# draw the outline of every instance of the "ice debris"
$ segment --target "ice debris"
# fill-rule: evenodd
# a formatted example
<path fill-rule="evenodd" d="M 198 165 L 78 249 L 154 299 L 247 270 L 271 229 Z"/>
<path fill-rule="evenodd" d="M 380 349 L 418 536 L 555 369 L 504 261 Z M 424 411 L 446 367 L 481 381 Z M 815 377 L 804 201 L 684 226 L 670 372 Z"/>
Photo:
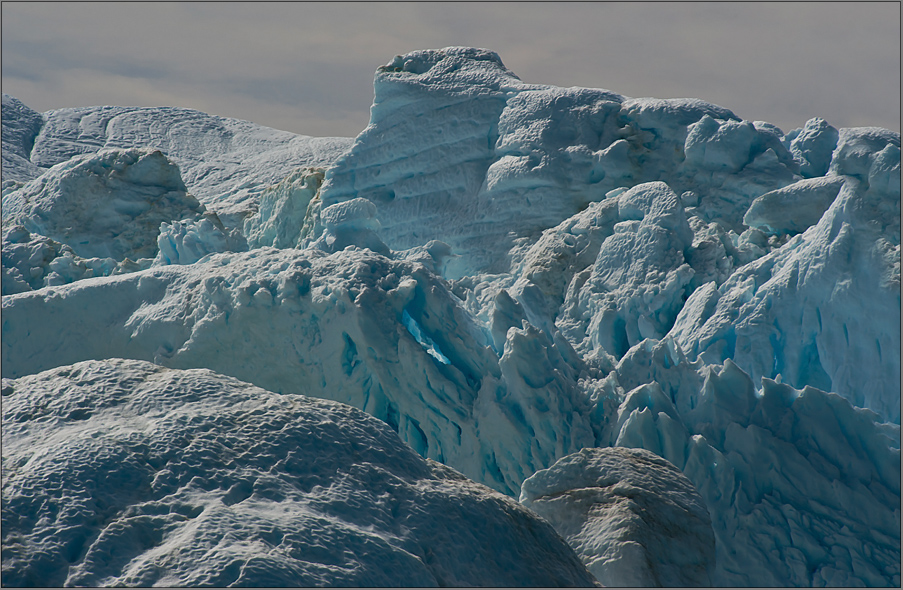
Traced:
<path fill-rule="evenodd" d="M 67 284 L 82 279 L 126 273 L 149 268 L 155 260 L 148 258 L 140 258 L 134 261 L 128 258 L 118 261 L 109 257 L 101 258 L 97 257 L 85 258 L 78 255 L 67 245 L 37 234 L 32 234 L 23 225 L 13 225 L 3 231 L 2 242 L 2 293 L 5 295 L 39 289 L 46 286 L 55 286 Z"/>

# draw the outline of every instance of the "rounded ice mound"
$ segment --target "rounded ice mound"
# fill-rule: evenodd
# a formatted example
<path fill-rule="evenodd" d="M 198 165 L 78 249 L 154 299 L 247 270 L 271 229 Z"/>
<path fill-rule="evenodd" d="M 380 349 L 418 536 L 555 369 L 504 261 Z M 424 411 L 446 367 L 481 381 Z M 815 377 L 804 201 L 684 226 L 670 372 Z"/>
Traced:
<path fill-rule="evenodd" d="M 326 207 L 321 214 L 322 221 L 327 230 L 333 231 L 341 229 L 375 230 L 379 228 L 379 223 L 376 219 L 376 206 L 367 199 L 357 198 Z"/>
<path fill-rule="evenodd" d="M 845 181 L 843 176 L 827 176 L 801 180 L 791 185 L 764 194 L 753 201 L 743 220 L 745 225 L 756 228 L 767 234 L 786 234 L 795 235 L 818 223 L 822 216 L 837 196 Z"/>
<path fill-rule="evenodd" d="M 575 550 L 596 578 L 605 586 L 710 586 L 715 563 L 715 539 L 709 514 L 696 488 L 674 465 L 647 450 L 614 447 L 586 449 L 562 458 L 549 468 L 538 472 L 523 482 L 520 499 L 522 503 L 548 520 Z"/>
<path fill-rule="evenodd" d="M 45 174 L 3 197 L 3 225 L 21 224 L 28 230 L 68 245 L 79 255 L 85 257 L 109 257 L 119 260 L 125 259 L 152 258 L 157 250 L 157 237 L 161 223 L 196 216 L 204 209 L 195 198 L 188 193 L 177 166 L 157 149 L 106 149 L 95 154 L 85 154 L 53 167 Z"/>
<path fill-rule="evenodd" d="M 344 404 L 295 395 L 279 395 L 207 370 L 171 370 L 142 361 L 112 360 L 83 362 L 15 380 L 3 380 L 3 583 L 14 586 L 358 586 L 592 586 L 594 579 L 552 527 L 514 501 L 414 453 L 386 424 Z"/>
<path fill-rule="evenodd" d="M 350 200 L 334 204 L 321 210 L 320 219 L 325 229 L 324 233 L 314 245 L 328 252 L 334 252 L 342 250 L 350 246 L 356 246 L 369 249 L 380 254 L 389 255 L 390 250 L 375 232 L 380 228 L 380 223 L 376 216 L 377 212 L 376 206 L 370 201 L 364 198 L 355 198 Z"/>

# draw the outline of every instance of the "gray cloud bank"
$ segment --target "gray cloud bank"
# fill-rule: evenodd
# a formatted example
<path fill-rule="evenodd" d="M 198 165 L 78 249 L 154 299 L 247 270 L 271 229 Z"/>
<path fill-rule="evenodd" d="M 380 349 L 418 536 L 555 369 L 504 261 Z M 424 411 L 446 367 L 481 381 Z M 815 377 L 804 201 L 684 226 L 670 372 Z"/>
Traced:
<path fill-rule="evenodd" d="M 900 3 L 894 2 L 693 3 L 72 3 L 3 2 L 2 7 L 2 89 L 37 110 L 101 104 L 186 107 L 313 136 L 355 136 L 368 122 L 374 70 L 398 53 L 460 44 L 495 49 L 507 66 L 526 82 L 604 88 L 629 96 L 697 97 L 729 108 L 744 119 L 769 121 L 788 131 L 819 115 L 836 127 L 879 126 L 900 131 Z"/>

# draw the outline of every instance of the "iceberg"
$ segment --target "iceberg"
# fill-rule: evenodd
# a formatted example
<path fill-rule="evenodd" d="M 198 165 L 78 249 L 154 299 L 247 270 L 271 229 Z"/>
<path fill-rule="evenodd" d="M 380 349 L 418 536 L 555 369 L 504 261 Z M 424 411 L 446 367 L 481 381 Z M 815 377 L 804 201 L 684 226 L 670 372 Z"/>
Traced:
<path fill-rule="evenodd" d="M 3 195 L 3 225 L 22 225 L 30 232 L 39 234 L 68 245 L 80 256 L 121 259 L 153 258 L 157 249 L 156 240 L 161 223 L 197 216 L 204 210 L 198 201 L 188 193 L 177 167 L 158 150 L 135 148 L 127 150 L 112 149 L 75 157 L 54 167 L 19 189 Z"/>
<path fill-rule="evenodd" d="M 417 452 L 447 464 L 500 491 L 515 494 L 522 481 L 548 460 L 593 444 L 593 434 L 581 408 L 588 405 L 575 382 L 575 373 L 550 339 L 532 327 L 510 331 L 501 360 L 488 345 L 487 337 L 444 283 L 419 263 L 395 261 L 368 250 L 352 248 L 329 254 L 315 248 L 305 250 L 261 248 L 247 252 L 214 254 L 190 265 L 155 266 L 143 271 L 65 285 L 65 296 L 51 287 L 3 298 L 2 376 L 14 378 L 81 361 L 116 357 L 135 358 L 174 368 L 207 368 L 282 394 L 310 387 L 320 396 L 356 406 L 389 423 Z M 60 321 L 33 322 L 34 314 Z M 28 338 L 9 337 L 27 330 Z M 504 427 L 508 436 L 495 436 Z"/>
<path fill-rule="evenodd" d="M 619 571 L 651 584 L 709 584 L 717 586 L 900 586 L 900 135 L 878 128 L 836 129 L 818 117 L 787 133 L 763 121 L 744 121 L 728 109 L 697 99 L 630 98 L 604 89 L 560 88 L 523 82 L 490 50 L 455 47 L 402 54 L 376 70 L 370 123 L 355 139 L 304 137 L 183 109 L 96 107 L 37 113 L 4 95 L 4 158 L 2 376 L 18 383 L 77 364 L 125 358 L 170 375 L 208 370 L 282 397 L 299 393 L 353 406 L 381 421 L 418 455 L 543 512 L 540 488 L 559 475 L 570 491 L 599 480 L 605 453 L 652 452 L 684 475 L 651 458 L 618 482 L 643 481 L 650 498 L 680 487 L 685 509 L 674 525 L 694 539 L 694 568 L 665 576 L 654 565 L 630 566 L 667 534 L 655 518 L 629 531 L 587 512 L 587 503 L 568 491 L 545 515 L 592 570 L 614 539 L 632 539 Z M 143 225 L 123 223 L 107 193 L 58 190 L 77 169 L 141 153 L 173 173 L 167 209 Z M 63 205 L 76 192 L 95 208 L 75 225 Z M 124 194 L 146 194 L 137 178 L 116 186 Z M 111 227 L 126 225 L 131 239 L 118 242 Z M 657 549 L 654 563 L 677 563 Z M 91 228 L 76 240 L 74 228 Z"/>

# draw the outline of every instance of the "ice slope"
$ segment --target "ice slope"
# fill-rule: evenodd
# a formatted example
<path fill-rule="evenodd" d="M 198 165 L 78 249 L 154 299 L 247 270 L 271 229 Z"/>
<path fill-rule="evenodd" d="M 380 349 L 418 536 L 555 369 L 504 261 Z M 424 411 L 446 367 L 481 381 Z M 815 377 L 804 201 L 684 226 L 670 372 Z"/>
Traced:
<path fill-rule="evenodd" d="M 178 371 L 135 360 L 87 361 L 15 380 L 3 380 L 3 585 L 8 586 L 303 586 L 593 586 L 595 581 L 553 528 L 514 500 L 470 481 L 443 465 L 419 457 L 386 424 L 348 406 L 295 394 L 278 395 L 204 369 Z"/>
<path fill-rule="evenodd" d="M 520 501 L 550 522 L 564 536 L 593 574 L 604 586 L 623 587 L 695 587 L 712 585 L 710 577 L 715 563 L 715 541 L 708 512 L 702 499 L 693 485 L 675 466 L 648 450 L 615 448 L 586 449 L 558 460 L 554 465 L 533 475 L 523 483 Z"/>
<path fill-rule="evenodd" d="M 17 158 L 8 165 L 4 156 L 3 179 L 32 180 L 36 174 L 78 155 L 96 152 L 104 148 L 123 148 L 146 147 L 158 149 L 178 165 L 189 191 L 203 203 L 221 215 L 229 227 L 237 225 L 242 217 L 256 210 L 256 196 L 263 188 L 280 180 L 296 167 L 329 165 L 350 146 L 350 138 L 315 138 L 272 129 L 244 121 L 215 116 L 189 109 L 170 107 L 106 107 L 59 108 L 42 114 L 43 122 L 39 132 L 30 140 L 33 146 L 20 162 Z M 27 124 L 20 112 L 29 112 L 28 121 L 37 121 L 32 111 L 14 98 L 4 95 L 3 111 L 7 113 L 7 103 L 14 106 L 8 111 L 17 120 L 23 139 L 15 141 L 28 147 L 31 134 L 36 124 Z M 8 126 L 4 117 L 4 137 Z"/>
<path fill-rule="evenodd" d="M 157 267 L 126 275 L 107 277 L 8 296 L 3 299 L 2 369 L 4 377 L 19 377 L 77 361 L 118 357 L 140 359 L 175 368 L 208 368 L 277 392 L 309 391 L 356 406 L 389 423 L 420 454 L 453 466 L 475 480 L 514 495 L 524 478 L 560 457 L 594 444 L 594 436 L 585 413 L 589 403 L 576 384 L 580 361 L 563 357 L 557 344 L 531 326 L 508 331 L 501 359 L 488 345 L 487 337 L 444 284 L 420 263 L 395 261 L 366 250 L 348 249 L 329 255 L 321 251 L 263 248 L 244 253 L 217 254 L 193 265 Z"/>
<path fill-rule="evenodd" d="M 41 114 L 34 111 L 15 98 L 4 93 L 2 97 L 2 106 L 0 110 L 2 118 L 2 172 L 3 182 L 2 186 L 4 193 L 9 188 L 14 188 L 40 175 L 43 171 L 31 162 L 30 158 L 34 142 L 44 122 Z"/>

